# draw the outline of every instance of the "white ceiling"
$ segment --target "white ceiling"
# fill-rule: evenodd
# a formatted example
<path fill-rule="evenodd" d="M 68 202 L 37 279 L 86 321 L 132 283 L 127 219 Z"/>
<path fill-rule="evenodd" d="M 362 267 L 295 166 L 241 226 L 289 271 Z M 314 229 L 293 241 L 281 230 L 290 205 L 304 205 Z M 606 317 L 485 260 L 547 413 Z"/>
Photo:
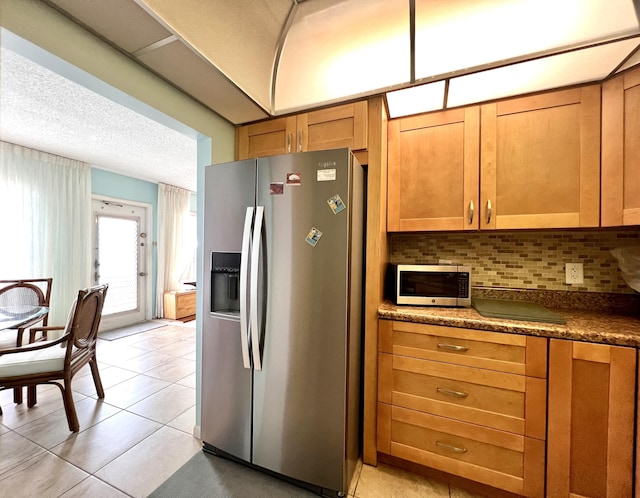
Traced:
<path fill-rule="evenodd" d="M 439 109 L 477 101 L 548 89 L 548 84 L 573 85 L 609 77 L 640 46 L 640 0 L 436 0 L 190 0 L 42 0 L 234 124 L 241 124 L 430 83 L 443 81 Z M 535 81 L 535 85 L 510 85 L 514 75 L 504 79 L 499 95 L 468 91 L 476 74 L 488 73 L 483 79 L 501 79 L 502 67 L 517 66 L 516 71 Z M 556 72 L 560 67 L 560 77 L 548 78 L 548 72 Z M 570 63 L 587 69 L 577 73 Z"/>
<path fill-rule="evenodd" d="M 424 112 L 530 92 L 600 80 L 640 61 L 640 0 L 281 0 L 81 0 L 40 0 L 235 125 L 372 95 L 387 94 L 392 117 L 397 116 L 390 104 L 407 93 L 411 107 L 401 113 Z M 52 74 L 29 67 L 8 58 L 16 77 L 2 78 L 3 106 L 0 128 L 3 138 L 84 160 L 105 169 L 195 189 L 195 139 L 137 114 Z M 62 150 L 61 143 L 72 147 Z"/>
<path fill-rule="evenodd" d="M 0 137 L 5 141 L 85 162 L 100 168 L 156 183 L 162 182 L 196 192 L 197 172 L 197 140 L 166 126 L 70 80 L 4 47 L 0 51 L 0 100 L 2 107 L 0 115 Z"/>

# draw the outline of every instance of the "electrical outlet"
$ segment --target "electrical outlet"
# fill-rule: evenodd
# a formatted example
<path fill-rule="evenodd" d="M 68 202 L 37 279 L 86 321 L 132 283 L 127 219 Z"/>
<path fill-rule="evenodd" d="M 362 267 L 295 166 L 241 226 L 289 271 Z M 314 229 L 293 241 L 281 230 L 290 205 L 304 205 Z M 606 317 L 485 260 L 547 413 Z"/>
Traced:
<path fill-rule="evenodd" d="M 566 284 L 583 284 L 584 280 L 583 267 L 583 263 L 566 263 L 565 269 L 566 273 Z"/>

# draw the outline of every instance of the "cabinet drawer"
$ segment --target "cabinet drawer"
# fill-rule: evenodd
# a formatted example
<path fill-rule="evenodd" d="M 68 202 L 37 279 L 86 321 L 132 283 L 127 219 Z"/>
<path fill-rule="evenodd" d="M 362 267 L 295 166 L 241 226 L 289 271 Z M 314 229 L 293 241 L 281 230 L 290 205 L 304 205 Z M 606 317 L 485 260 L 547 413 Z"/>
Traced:
<path fill-rule="evenodd" d="M 379 364 L 378 400 L 385 403 L 442 416 L 531 437 L 545 440 L 546 422 L 546 380 L 458 365 L 380 353 Z"/>
<path fill-rule="evenodd" d="M 415 411 L 379 403 L 378 416 L 379 421 L 378 442 L 380 451 L 433 468 L 525 496 L 542 496 L 544 491 L 544 442 L 542 441 Z"/>
<path fill-rule="evenodd" d="M 397 321 L 379 320 L 379 351 L 393 354 L 457 364 L 523 375 L 546 378 L 547 341 L 545 338 L 443 326 Z"/>

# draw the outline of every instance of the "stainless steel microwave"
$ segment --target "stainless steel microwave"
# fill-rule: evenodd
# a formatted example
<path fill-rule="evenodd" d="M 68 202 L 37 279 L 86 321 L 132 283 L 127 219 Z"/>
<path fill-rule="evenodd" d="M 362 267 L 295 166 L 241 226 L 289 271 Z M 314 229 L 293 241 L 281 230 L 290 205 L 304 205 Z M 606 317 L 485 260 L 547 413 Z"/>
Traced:
<path fill-rule="evenodd" d="M 471 306 L 471 268 L 467 266 L 443 265 L 418 265 L 388 264 L 386 280 L 386 290 L 387 298 L 399 305 L 461 306 Z"/>

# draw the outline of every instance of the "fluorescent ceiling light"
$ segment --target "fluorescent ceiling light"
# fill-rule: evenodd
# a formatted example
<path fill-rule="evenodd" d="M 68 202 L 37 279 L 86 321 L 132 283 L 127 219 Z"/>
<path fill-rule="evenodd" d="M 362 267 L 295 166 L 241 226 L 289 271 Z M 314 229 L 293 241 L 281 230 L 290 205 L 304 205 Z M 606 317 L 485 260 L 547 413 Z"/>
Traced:
<path fill-rule="evenodd" d="M 442 109 L 444 104 L 445 80 L 387 93 L 388 112 L 391 118 Z"/>
<path fill-rule="evenodd" d="M 602 80 L 612 72 L 620 61 L 639 45 L 639 39 L 632 39 L 533 60 L 450 79 L 447 103 L 447 107 L 452 107 L 571 85 Z"/>
<path fill-rule="evenodd" d="M 337 101 L 381 91 L 400 84 L 408 84 L 410 80 L 409 2 L 381 0 L 316 0 L 300 3 L 283 45 L 276 76 L 273 108 L 279 113 L 290 112 L 304 107 Z"/>
<path fill-rule="evenodd" d="M 488 65 L 498 65 L 568 48 L 638 33 L 640 27 L 633 0 L 610 0 L 604 1 L 582 0 L 486 0 L 481 2 L 473 0 L 416 0 L 415 67 L 415 80 L 474 69 L 486 69 Z"/>
<path fill-rule="evenodd" d="M 640 34 L 640 0 L 254 0 L 243 2 L 235 0 L 134 0 L 142 7 L 164 23 L 165 28 L 209 62 L 267 113 L 280 115 L 396 90 L 450 79 L 456 85 L 446 107 L 470 101 L 482 101 L 483 94 L 495 98 L 598 79 L 606 66 L 613 71 L 629 53 L 620 48 L 620 57 L 613 65 L 579 55 L 559 55 L 587 48 L 593 53 L 616 51 L 608 45 Z M 407 110 L 412 114 L 436 108 L 427 97 L 413 98 L 424 107 Z M 480 81 L 496 88 L 463 88 L 467 81 Z M 493 75 L 504 78 L 500 83 L 488 82 Z M 159 67 L 167 56 L 158 49 Z M 639 63 L 637 55 L 623 67 Z M 574 67 L 572 60 L 579 60 L 587 66 Z M 462 78 L 478 73 L 468 80 Z M 553 71 L 546 76 L 541 71 Z M 422 91 L 411 90 L 408 95 Z M 610 48 L 592 48 L 602 45 Z"/>

